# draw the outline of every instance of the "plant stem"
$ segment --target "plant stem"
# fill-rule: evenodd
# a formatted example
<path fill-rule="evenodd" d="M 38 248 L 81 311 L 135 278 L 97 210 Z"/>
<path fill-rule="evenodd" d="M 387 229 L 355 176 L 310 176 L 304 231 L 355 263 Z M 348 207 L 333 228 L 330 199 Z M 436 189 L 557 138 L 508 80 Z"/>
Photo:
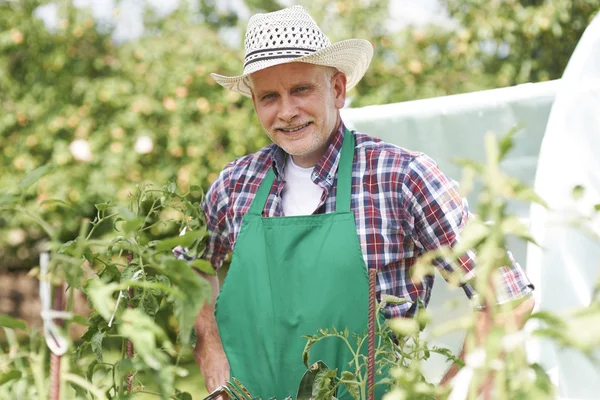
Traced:
<path fill-rule="evenodd" d="M 88 234 L 85 239 L 86 241 L 91 238 L 92 235 L 96 229 L 101 223 L 102 222 L 111 218 L 118 215 L 118 213 L 114 213 L 108 216 L 104 216 L 103 218 L 97 220 L 92 223 L 92 228 Z"/>

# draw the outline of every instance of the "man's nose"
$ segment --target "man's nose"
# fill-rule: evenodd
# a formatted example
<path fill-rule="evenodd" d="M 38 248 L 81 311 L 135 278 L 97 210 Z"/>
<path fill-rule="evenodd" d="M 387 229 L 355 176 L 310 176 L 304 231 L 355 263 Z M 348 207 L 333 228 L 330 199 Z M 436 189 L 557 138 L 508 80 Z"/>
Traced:
<path fill-rule="evenodd" d="M 280 108 L 279 117 L 282 121 L 287 122 L 291 122 L 298 114 L 298 107 L 296 103 L 293 98 L 294 97 L 288 96 L 281 96 Z"/>

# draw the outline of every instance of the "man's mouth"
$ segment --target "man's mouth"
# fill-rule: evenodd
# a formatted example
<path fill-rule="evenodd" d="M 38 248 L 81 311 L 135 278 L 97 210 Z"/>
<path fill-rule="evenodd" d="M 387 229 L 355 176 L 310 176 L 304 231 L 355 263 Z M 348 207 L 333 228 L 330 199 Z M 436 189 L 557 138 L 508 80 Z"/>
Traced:
<path fill-rule="evenodd" d="M 281 131 L 285 133 L 292 133 L 297 132 L 303 129 L 311 124 L 313 122 L 309 122 L 307 123 L 296 127 L 288 128 L 278 128 L 277 130 Z"/>

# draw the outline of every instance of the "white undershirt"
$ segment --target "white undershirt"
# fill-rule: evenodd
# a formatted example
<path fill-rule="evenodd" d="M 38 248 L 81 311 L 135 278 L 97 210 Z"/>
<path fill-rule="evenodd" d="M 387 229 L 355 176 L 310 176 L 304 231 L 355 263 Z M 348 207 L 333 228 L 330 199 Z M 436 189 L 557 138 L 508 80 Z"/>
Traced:
<path fill-rule="evenodd" d="M 314 167 L 307 168 L 299 167 L 293 162 L 292 157 L 288 157 L 284 171 L 284 178 L 286 182 L 282 195 L 282 205 L 285 216 L 312 215 L 320 203 L 323 189 L 312 181 L 311 177 Z"/>

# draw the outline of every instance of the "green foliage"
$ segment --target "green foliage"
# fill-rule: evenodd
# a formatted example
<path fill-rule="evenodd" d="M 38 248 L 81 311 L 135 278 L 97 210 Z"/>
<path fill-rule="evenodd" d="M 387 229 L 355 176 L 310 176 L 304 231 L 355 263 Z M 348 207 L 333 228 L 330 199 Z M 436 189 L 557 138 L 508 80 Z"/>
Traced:
<path fill-rule="evenodd" d="M 222 90 L 209 76 L 210 71 L 233 73 L 240 54 L 222 45 L 216 33 L 208 25 L 186 22 L 184 8 L 148 27 L 161 33 L 117 46 L 110 40 L 110 31 L 100 26 L 83 10 L 61 4 L 59 26 L 55 32 L 49 32 L 31 12 L 42 1 L 0 2 L 0 32 L 6 32 L 6 45 L 0 47 L 0 145 L 0 187 L 11 186 L 29 171 L 41 166 L 56 165 L 56 173 L 42 177 L 37 188 L 23 193 L 28 208 L 41 208 L 44 219 L 61 220 L 57 234 L 64 242 L 77 237 L 80 217 L 94 218 L 96 211 L 93 205 L 111 197 L 120 202 L 126 201 L 131 187 L 144 182 L 175 182 L 183 189 L 206 187 L 226 163 L 267 143 L 267 138 L 254 120 L 250 100 Z M 6 266 L 33 265 L 35 243 L 48 235 L 24 216 L 4 214 L 0 218 L 0 255 Z M 70 211 L 66 213 L 60 202 L 44 203 L 49 197 L 69 204 Z M 2 191 L 0 203 L 9 201 L 13 193 Z M 111 227 L 97 228 L 96 234 L 100 235 Z M 123 228 L 135 228 L 136 220 Z M 145 141 L 147 149 L 139 148 Z"/>
<path fill-rule="evenodd" d="M 169 398 L 173 394 L 186 399 L 185 393 L 176 393 L 174 386 L 176 377 L 187 375 L 187 371 L 177 365 L 182 353 L 189 349 L 194 320 L 205 301 L 211 297 L 210 286 L 194 269 L 194 264 L 175 259 L 170 250 L 177 245 L 185 246 L 196 255 L 203 252 L 206 233 L 204 217 L 191 192 L 179 193 L 177 186 L 171 183 L 162 188 L 146 185 L 136 188 L 127 205 L 112 200 L 96 204 L 97 215 L 93 221 L 82 220 L 78 236 L 73 240 L 62 243 L 56 229 L 38 213 L 23 206 L 22 192 L 31 189 L 21 182 L 33 184 L 41 174 L 39 168 L 28 175 L 12 190 L 15 200 L 5 205 L 6 209 L 25 214 L 44 227 L 50 240 L 46 246 L 50 252 L 49 277 L 41 276 L 54 284 L 67 283 L 70 288 L 77 288 L 84 291 L 93 310 L 88 321 L 84 321 L 88 328 L 78 342 L 77 349 L 62 357 L 72 362 L 63 363 L 62 380 L 71 384 L 75 393 L 69 393 L 65 398 L 87 398 L 89 394 L 102 398 L 126 398 L 125 379 L 131 374 L 151 374 L 158 387 L 160 398 Z M 30 340 L 29 345 L 35 356 L 13 349 L 6 357 L 0 356 L 0 378 L 6 383 L 0 389 L 0 397 L 23 398 L 44 398 L 47 391 L 45 377 L 45 344 Z M 12 328 L 26 329 L 25 323 L 7 316 L 0 316 L 0 325 L 11 339 Z M 173 225 L 178 232 L 184 227 L 192 230 L 182 236 L 154 238 L 164 229 L 171 230 Z M 114 232 L 101 238 L 94 237 L 95 230 L 102 226 L 111 226 Z M 107 357 L 114 349 L 115 340 L 121 343 L 121 358 Z M 65 329 L 73 322 L 81 322 L 81 316 L 67 319 Z M 134 393 L 144 389 L 138 382 L 132 389 Z M 69 308 L 73 306 L 73 290 L 70 290 Z M 135 354 L 130 354 L 126 351 L 131 344 Z M 23 361 L 5 363 L 14 359 Z"/>

